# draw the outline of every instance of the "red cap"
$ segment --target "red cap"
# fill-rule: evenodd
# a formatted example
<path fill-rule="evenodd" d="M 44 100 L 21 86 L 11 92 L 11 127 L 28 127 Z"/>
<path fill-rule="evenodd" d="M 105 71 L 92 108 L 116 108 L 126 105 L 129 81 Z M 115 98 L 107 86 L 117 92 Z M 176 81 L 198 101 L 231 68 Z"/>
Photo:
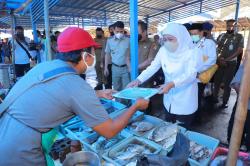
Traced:
<path fill-rule="evenodd" d="M 57 42 L 58 46 L 58 51 L 61 52 L 68 52 L 82 49 L 90 47 L 99 47 L 99 46 L 93 39 L 88 32 L 80 28 L 76 27 L 70 27 L 66 29 L 59 35 Z"/>

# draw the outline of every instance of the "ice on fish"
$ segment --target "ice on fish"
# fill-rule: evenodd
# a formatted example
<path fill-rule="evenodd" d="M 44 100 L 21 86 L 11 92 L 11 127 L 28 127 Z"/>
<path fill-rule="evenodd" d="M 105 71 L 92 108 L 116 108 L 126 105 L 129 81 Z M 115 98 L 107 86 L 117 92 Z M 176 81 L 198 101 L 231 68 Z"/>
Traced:
<path fill-rule="evenodd" d="M 168 149 L 174 145 L 176 141 L 176 135 L 172 135 L 172 136 L 158 143 L 163 146 L 163 149 L 167 150 Z"/>
<path fill-rule="evenodd" d="M 105 139 L 104 137 L 100 136 L 95 143 L 92 144 L 92 146 L 93 148 L 101 153 L 103 151 L 108 149 L 113 146 L 113 145 L 117 143 L 123 139 L 125 138 L 120 135 L 117 136 L 111 139 Z"/>
<path fill-rule="evenodd" d="M 168 124 L 163 123 L 163 124 L 157 127 L 153 130 L 150 133 L 148 137 L 148 139 L 152 140 L 156 142 L 159 142 L 164 140 L 174 135 L 176 136 L 178 131 L 178 126 L 175 124 L 168 125 Z"/>
<path fill-rule="evenodd" d="M 122 165 L 126 165 L 130 163 L 131 165 L 135 163 L 134 162 L 138 156 L 145 154 L 149 154 L 151 153 L 150 149 L 149 149 L 142 145 L 134 144 L 129 144 L 126 148 L 118 153 L 117 154 L 114 158 L 116 162 L 120 163 Z"/>

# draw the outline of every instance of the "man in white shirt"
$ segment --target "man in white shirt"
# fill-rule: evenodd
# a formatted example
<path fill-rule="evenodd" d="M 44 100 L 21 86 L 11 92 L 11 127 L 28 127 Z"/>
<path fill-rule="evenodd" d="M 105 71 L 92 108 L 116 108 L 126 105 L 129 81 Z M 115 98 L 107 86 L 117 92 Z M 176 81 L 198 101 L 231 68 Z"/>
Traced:
<path fill-rule="evenodd" d="M 15 29 L 14 45 L 15 55 L 15 69 L 16 77 L 21 77 L 30 70 L 30 62 L 35 56 L 36 51 L 29 51 L 29 47 L 28 44 L 30 41 L 29 39 L 24 36 L 24 31 L 23 27 L 19 26 L 18 25 Z"/>
<path fill-rule="evenodd" d="M 196 48 L 200 49 L 202 54 L 201 54 L 203 62 L 201 62 L 200 68 L 198 72 L 200 73 L 207 70 L 208 69 L 213 66 L 216 62 L 217 57 L 216 52 L 216 44 L 212 40 L 207 38 L 203 36 L 203 24 L 201 23 L 193 23 L 189 28 L 189 32 Z M 206 84 L 201 83 L 198 79 L 198 109 L 197 113 L 198 117 L 197 119 L 200 119 L 200 115 L 202 107 L 201 106 L 203 95 Z"/>

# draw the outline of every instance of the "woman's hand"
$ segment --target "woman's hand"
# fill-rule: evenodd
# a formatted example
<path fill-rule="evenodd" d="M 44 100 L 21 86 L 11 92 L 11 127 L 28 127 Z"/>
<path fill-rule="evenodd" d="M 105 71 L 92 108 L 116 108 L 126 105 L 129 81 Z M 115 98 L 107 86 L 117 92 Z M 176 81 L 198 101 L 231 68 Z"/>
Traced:
<path fill-rule="evenodd" d="M 129 83 L 126 87 L 127 88 L 137 87 L 142 83 L 137 79 Z"/>
<path fill-rule="evenodd" d="M 113 96 L 112 96 L 115 92 L 116 94 L 116 91 L 111 89 L 106 89 L 108 90 L 98 90 L 96 91 L 96 95 L 100 98 L 102 98 L 109 99 L 109 100 L 113 99 Z"/>
<path fill-rule="evenodd" d="M 174 82 L 170 82 L 165 84 L 164 84 L 160 86 L 159 90 L 159 94 L 167 94 L 171 88 L 172 89 L 175 85 L 174 86 Z"/>

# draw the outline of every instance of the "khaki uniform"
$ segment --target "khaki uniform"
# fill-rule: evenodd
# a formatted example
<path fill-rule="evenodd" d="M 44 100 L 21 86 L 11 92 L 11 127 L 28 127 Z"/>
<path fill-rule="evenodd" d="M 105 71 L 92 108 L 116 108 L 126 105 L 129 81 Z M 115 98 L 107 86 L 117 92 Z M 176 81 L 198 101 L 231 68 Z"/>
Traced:
<path fill-rule="evenodd" d="M 145 41 L 141 41 L 139 42 L 138 55 L 138 63 L 140 64 L 147 60 L 147 59 L 151 59 L 151 61 L 153 60 L 158 50 L 157 45 L 153 42 L 148 39 Z M 145 68 L 141 69 L 140 70 L 141 73 L 144 69 L 146 69 L 147 65 Z"/>
<path fill-rule="evenodd" d="M 104 67 L 104 61 L 105 47 L 107 39 L 108 38 L 102 38 L 100 39 L 96 38 L 94 39 L 99 45 L 100 43 L 100 47 L 95 49 L 96 61 L 96 65 L 95 67 L 97 75 L 98 84 L 103 84 L 105 81 L 104 73 L 104 69 L 102 68 L 101 67 L 101 63 Z"/>
<path fill-rule="evenodd" d="M 227 104 L 228 100 L 230 96 L 231 89 L 230 87 L 230 83 L 232 80 L 234 76 L 237 64 L 237 57 L 235 57 L 235 58 L 227 62 L 226 66 L 219 66 L 219 67 L 214 77 L 214 84 L 215 82 L 214 89 L 214 97 L 217 98 L 221 83 L 224 83 L 224 85 L 223 104 Z M 218 57 L 224 57 L 225 59 L 234 54 L 238 49 L 239 48 L 243 48 L 244 46 L 244 39 L 242 35 L 240 34 L 229 34 L 225 33 L 220 35 L 217 40 L 218 48 L 217 46 L 217 51 Z"/>
<path fill-rule="evenodd" d="M 139 73 L 140 73 L 148 67 L 155 57 L 159 49 L 159 47 L 153 42 L 148 39 L 145 41 L 141 41 L 139 42 L 138 55 L 138 62 L 139 66 L 144 62 L 147 60 L 151 61 L 150 62 L 148 65 L 143 67 L 144 68 L 139 68 Z M 152 78 L 146 81 L 146 82 L 142 84 L 142 87 L 146 87 L 149 88 L 153 86 L 153 81 L 151 81 L 155 78 Z"/>

